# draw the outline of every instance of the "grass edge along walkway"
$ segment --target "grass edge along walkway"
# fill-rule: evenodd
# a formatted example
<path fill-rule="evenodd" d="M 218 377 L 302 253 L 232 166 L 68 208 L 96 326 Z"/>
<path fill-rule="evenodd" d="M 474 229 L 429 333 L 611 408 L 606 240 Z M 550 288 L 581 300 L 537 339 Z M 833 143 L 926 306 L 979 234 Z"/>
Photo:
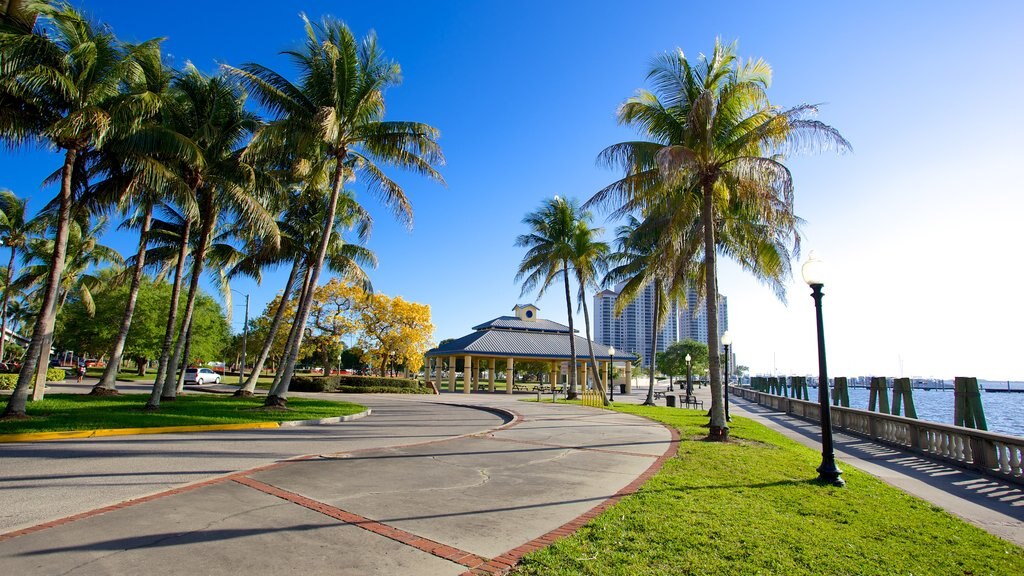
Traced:
<path fill-rule="evenodd" d="M 644 416 L 677 428 L 681 437 L 679 451 L 635 494 L 626 497 L 571 535 L 522 558 L 513 575 L 711 575 L 724 574 L 831 575 L 934 574 L 971 576 L 1024 574 L 1024 550 L 848 465 L 843 466 L 847 488 L 824 486 L 814 482 L 821 455 L 748 418 L 734 417 L 730 430 L 733 441 L 726 444 L 704 441 L 706 417 L 703 413 L 667 408 L 617 404 L 616 411 Z"/>
<path fill-rule="evenodd" d="M 261 410 L 263 399 L 201 394 L 179 396 L 177 400 L 163 403 L 158 412 L 147 412 L 143 410 L 148 395 L 131 394 L 103 397 L 73 394 L 54 394 L 41 401 L 28 403 L 28 419 L 0 421 L 0 442 L 5 442 L 119 435 L 266 428 L 277 428 L 290 421 L 320 420 L 353 415 L 366 411 L 366 407 L 348 402 L 300 398 L 290 398 L 288 410 Z"/>

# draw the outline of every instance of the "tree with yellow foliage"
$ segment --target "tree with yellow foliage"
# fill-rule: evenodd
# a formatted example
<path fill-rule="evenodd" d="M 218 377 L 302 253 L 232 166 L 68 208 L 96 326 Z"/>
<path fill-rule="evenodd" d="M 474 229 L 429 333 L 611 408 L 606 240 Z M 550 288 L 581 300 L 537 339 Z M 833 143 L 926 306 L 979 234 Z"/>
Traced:
<path fill-rule="evenodd" d="M 430 306 L 407 301 L 399 296 L 392 298 L 382 294 L 372 294 L 367 296 L 358 303 L 360 330 L 359 345 L 365 350 L 363 361 L 374 366 L 379 366 L 380 373 L 384 375 L 388 362 L 392 361 L 397 365 L 402 365 L 415 374 L 423 365 L 423 355 L 433 344 L 431 337 L 434 327 L 431 321 Z"/>

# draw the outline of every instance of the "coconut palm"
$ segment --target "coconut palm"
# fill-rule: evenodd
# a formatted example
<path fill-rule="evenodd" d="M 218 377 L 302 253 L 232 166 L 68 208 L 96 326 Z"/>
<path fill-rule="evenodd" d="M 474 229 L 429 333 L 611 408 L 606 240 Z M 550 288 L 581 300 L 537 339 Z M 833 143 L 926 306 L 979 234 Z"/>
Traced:
<path fill-rule="evenodd" d="M 173 81 L 174 103 L 166 112 L 168 126 L 192 142 L 200 154 L 201 162 L 182 162 L 179 169 L 193 196 L 197 210 L 197 247 L 193 255 L 190 281 L 178 339 L 166 368 L 161 397 L 171 399 L 177 395 L 177 370 L 184 357 L 194 307 L 204 266 L 219 219 L 224 216 L 245 220 L 254 231 L 271 236 L 278 235 L 273 215 L 267 208 L 269 198 L 274 192 L 273 185 L 258 168 L 242 156 L 243 145 L 260 123 L 258 117 L 244 109 L 244 97 L 239 86 L 225 77 L 208 77 L 189 65 Z M 148 405 L 154 409 L 159 405 L 152 402 Z"/>
<path fill-rule="evenodd" d="M 291 269 L 281 294 L 280 302 L 271 323 L 266 340 L 246 381 L 235 395 L 251 397 L 284 317 L 295 283 L 299 276 L 303 277 L 303 288 L 299 293 L 305 293 L 306 275 L 316 256 L 313 252 L 322 222 L 319 214 L 324 208 L 324 196 L 295 193 L 287 211 L 279 222 L 279 227 L 282 231 L 281 242 L 278 249 L 264 245 L 256 246 L 247 258 L 241 261 L 232 273 L 257 277 L 262 266 L 292 261 Z M 376 267 L 376 258 L 372 252 L 363 246 L 343 241 L 341 231 L 355 229 L 359 240 L 364 243 L 368 238 L 372 224 L 371 218 L 350 193 L 343 193 L 339 199 L 338 214 L 326 261 L 330 270 L 364 286 L 368 292 L 372 289 L 363 266 Z M 275 385 L 280 386 L 280 378 L 275 377 Z"/>
<path fill-rule="evenodd" d="M 138 249 L 131 265 L 131 283 L 120 326 L 108 354 L 109 360 L 99 381 L 93 389 L 93 394 L 116 394 L 116 379 L 129 333 L 146 262 L 146 256 L 155 205 L 173 198 L 187 207 L 190 199 L 184 192 L 185 187 L 178 172 L 172 169 L 171 161 L 183 158 L 198 162 L 197 151 L 190 141 L 163 125 L 160 116 L 160 109 L 173 103 L 170 98 L 171 70 L 163 64 L 159 43 L 154 41 L 130 47 L 128 51 L 142 72 L 122 103 L 123 109 L 139 116 L 138 127 L 125 134 L 111 135 L 103 149 L 97 151 L 98 160 L 93 169 L 100 174 L 100 181 L 90 188 L 86 200 L 96 205 L 94 210 L 102 210 L 112 205 L 134 213 L 129 219 L 139 231 Z"/>
<path fill-rule="evenodd" d="M 28 388 L 39 365 L 44 343 L 52 338 L 58 292 L 61 284 L 76 193 L 82 189 L 82 183 L 74 178 L 84 172 L 77 161 L 79 156 L 101 146 L 107 135 L 132 119 L 113 112 L 122 85 L 133 73 L 116 39 L 108 28 L 94 24 L 67 3 L 31 3 L 29 11 L 38 13 L 43 22 L 30 33 L 8 27 L 0 28 L 0 139 L 13 146 L 42 143 L 63 151 L 63 163 L 58 174 L 60 185 L 56 202 L 58 206 L 52 260 L 43 290 L 41 306 L 15 389 L 4 411 L 4 415 L 24 415 Z"/>
<path fill-rule="evenodd" d="M 572 233 L 571 243 L 574 255 L 572 265 L 578 286 L 578 305 L 582 307 L 585 323 L 585 333 L 594 377 L 604 404 L 608 406 L 605 384 L 601 379 L 591 337 L 589 315 L 587 303 L 587 287 L 597 287 L 598 274 L 603 274 L 607 268 L 608 244 L 595 238 L 604 232 L 599 228 L 590 227 L 591 214 L 587 211 L 581 211 L 580 216 Z"/>
<path fill-rule="evenodd" d="M 625 177 L 598 192 L 588 203 L 609 205 L 646 214 L 661 204 L 668 232 L 657 249 L 668 261 L 679 262 L 687 255 L 675 243 L 678 229 L 691 227 L 696 220 L 700 222 L 703 254 L 701 260 L 704 299 L 707 313 L 712 400 L 711 438 L 727 438 L 720 368 L 716 258 L 721 246 L 718 238 L 726 216 L 750 218 L 749 224 L 737 225 L 731 240 L 765 244 L 787 238 L 796 246 L 798 220 L 793 213 L 793 186 L 790 172 L 783 163 L 783 154 L 795 151 L 825 149 L 847 150 L 849 145 L 836 130 L 809 117 L 816 113 L 816 106 L 804 105 L 784 110 L 770 104 L 766 92 L 772 72 L 764 60 L 739 61 L 734 47 L 717 41 L 710 57 L 701 55 L 693 65 L 679 49 L 657 59 L 648 75 L 655 90 L 642 90 L 619 107 L 618 122 L 637 128 L 648 141 L 624 142 L 603 150 L 600 161 L 625 170 Z M 788 262 L 769 271 L 769 283 L 788 272 Z M 679 199 L 673 206 L 664 199 L 675 194 Z"/>
<path fill-rule="evenodd" d="M 28 241 L 29 235 L 35 231 L 28 218 L 26 208 L 28 200 L 19 198 L 9 190 L 0 190 L 0 242 L 11 250 L 10 256 L 4 279 L 4 286 L 0 308 L 0 359 L 5 358 L 4 350 L 7 339 L 8 321 L 8 305 L 13 293 L 12 282 L 15 277 L 15 261 L 19 249 L 24 249 Z"/>
<path fill-rule="evenodd" d="M 568 319 L 571 363 L 568 371 L 569 387 L 568 398 L 576 398 L 576 363 L 575 332 L 569 278 L 570 266 L 576 256 L 573 243 L 573 236 L 581 217 L 581 209 L 575 201 L 557 197 L 544 201 L 539 209 L 526 215 L 523 220 L 531 232 L 517 237 L 515 245 L 528 249 L 519 267 L 515 280 L 522 283 L 521 296 L 537 288 L 540 297 L 560 275 L 563 279 Z"/>
<path fill-rule="evenodd" d="M 443 183 L 443 179 L 434 166 L 444 161 L 437 139 L 439 134 L 435 128 L 419 122 L 384 121 L 384 91 L 400 81 L 400 65 L 384 57 L 372 32 L 359 42 L 345 24 L 329 17 L 314 25 L 304 15 L 306 42 L 302 50 L 285 52 L 298 68 L 298 85 L 261 64 L 246 64 L 238 68 L 228 67 L 229 72 L 242 80 L 259 103 L 277 118 L 256 134 L 249 153 L 278 160 L 280 167 L 292 169 L 308 190 L 325 191 L 328 195 L 323 220 L 324 224 L 310 272 L 310 288 L 302 297 L 295 322 L 304 326 L 309 314 L 312 290 L 317 284 L 330 244 L 343 182 L 347 179 L 358 179 L 400 219 L 411 225 L 412 208 L 401 186 L 386 175 L 380 165 L 388 165 L 409 169 Z M 296 337 L 298 343 L 283 361 L 280 394 L 267 396 L 267 404 L 284 404 L 303 336 L 301 330 Z"/>

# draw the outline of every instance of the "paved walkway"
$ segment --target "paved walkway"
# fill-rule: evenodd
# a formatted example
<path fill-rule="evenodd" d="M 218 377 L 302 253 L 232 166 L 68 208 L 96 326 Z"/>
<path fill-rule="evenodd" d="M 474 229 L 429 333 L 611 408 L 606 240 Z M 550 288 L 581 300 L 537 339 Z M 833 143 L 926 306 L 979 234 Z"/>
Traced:
<path fill-rule="evenodd" d="M 631 416 L 575 406 L 522 403 L 506 396 L 445 394 L 438 397 L 361 396 L 352 399 L 373 408 L 373 416 L 355 422 L 295 429 L 107 438 L 0 446 L 0 489 L 6 495 L 0 516 L 0 565 L 13 574 L 372 574 L 452 575 L 505 568 L 522 555 L 572 531 L 622 495 L 636 489 L 675 449 L 672 432 L 658 424 Z M 518 414 L 511 421 L 494 408 Z"/>

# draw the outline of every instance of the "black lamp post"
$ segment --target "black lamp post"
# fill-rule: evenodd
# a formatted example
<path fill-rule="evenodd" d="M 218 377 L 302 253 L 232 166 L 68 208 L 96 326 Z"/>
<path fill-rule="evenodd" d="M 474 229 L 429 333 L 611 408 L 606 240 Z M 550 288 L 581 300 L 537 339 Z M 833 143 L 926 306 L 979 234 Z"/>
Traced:
<path fill-rule="evenodd" d="M 610 379 L 609 391 L 610 395 L 609 402 L 614 402 L 614 390 L 615 386 L 614 377 L 614 358 L 615 350 L 614 346 L 609 347 L 610 364 L 609 381 Z"/>
<path fill-rule="evenodd" d="M 732 342 L 730 333 L 727 331 L 721 336 L 721 341 L 724 347 L 724 355 L 725 359 L 724 366 L 724 383 L 723 387 L 724 391 L 724 404 L 726 420 L 727 422 L 732 420 L 729 414 L 729 383 L 729 349 Z"/>
<path fill-rule="evenodd" d="M 690 354 L 686 354 L 685 358 L 687 371 L 686 374 L 686 390 L 688 399 L 693 396 L 692 382 L 691 375 L 691 363 L 692 359 Z"/>
<path fill-rule="evenodd" d="M 818 388 L 821 432 L 822 438 L 822 463 L 817 469 L 819 476 L 817 480 L 837 486 L 844 486 L 845 482 L 841 477 L 841 471 L 836 465 L 834 453 L 826 360 L 821 302 L 823 294 L 822 290 L 825 275 L 824 264 L 812 251 L 802 267 L 802 275 L 805 281 L 811 288 L 816 310 L 817 339 L 819 371 Z"/>

